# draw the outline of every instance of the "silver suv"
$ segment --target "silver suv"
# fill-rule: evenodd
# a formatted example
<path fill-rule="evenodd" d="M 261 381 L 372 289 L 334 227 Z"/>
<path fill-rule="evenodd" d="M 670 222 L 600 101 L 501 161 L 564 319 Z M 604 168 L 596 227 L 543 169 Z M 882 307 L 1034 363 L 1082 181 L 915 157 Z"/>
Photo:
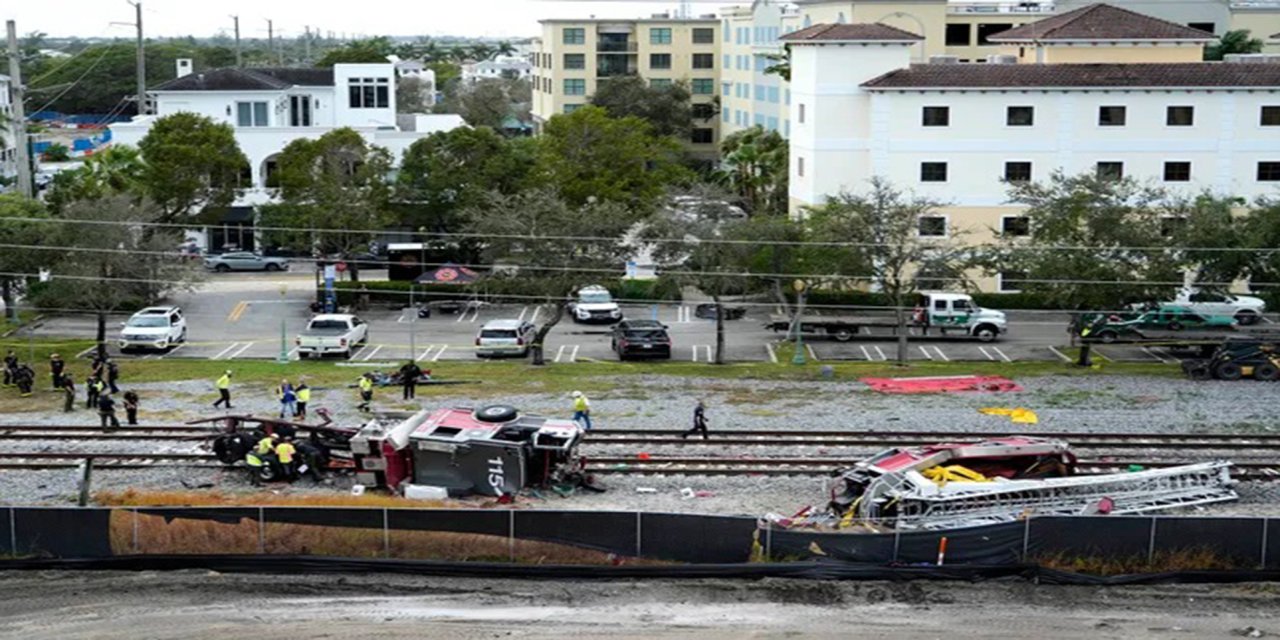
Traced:
<path fill-rule="evenodd" d="M 494 320 L 486 323 L 481 329 L 475 340 L 476 356 L 480 358 L 490 357 L 511 356 L 526 357 L 536 332 L 535 326 L 529 321 L 513 320 Z"/>
<path fill-rule="evenodd" d="M 121 350 L 136 349 L 148 349 L 165 350 L 172 346 L 186 341 L 188 329 L 180 307 L 150 307 L 139 311 L 123 324 L 118 344 Z"/>

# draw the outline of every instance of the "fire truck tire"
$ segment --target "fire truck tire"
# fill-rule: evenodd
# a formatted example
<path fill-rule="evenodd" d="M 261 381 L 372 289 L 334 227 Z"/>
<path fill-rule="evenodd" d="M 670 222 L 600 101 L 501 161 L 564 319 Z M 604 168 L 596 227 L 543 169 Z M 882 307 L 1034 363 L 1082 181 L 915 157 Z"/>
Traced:
<path fill-rule="evenodd" d="M 230 436 L 223 436 L 216 439 L 213 444 L 213 449 L 216 456 L 220 462 L 229 465 L 234 464 L 237 460 L 231 450 Z"/>
<path fill-rule="evenodd" d="M 1254 377 L 1256 380 L 1270 382 L 1280 379 L 1280 368 L 1277 368 L 1276 365 L 1269 363 L 1264 363 L 1257 365 L 1254 369 Z"/>
<path fill-rule="evenodd" d="M 518 411 L 513 407 L 506 405 L 489 405 L 476 410 L 474 414 L 475 418 L 482 422 L 499 423 L 508 422 L 514 420 L 518 417 Z"/>
<path fill-rule="evenodd" d="M 275 482 L 278 478 L 276 466 L 268 462 L 258 468 L 259 479 L 264 482 Z"/>

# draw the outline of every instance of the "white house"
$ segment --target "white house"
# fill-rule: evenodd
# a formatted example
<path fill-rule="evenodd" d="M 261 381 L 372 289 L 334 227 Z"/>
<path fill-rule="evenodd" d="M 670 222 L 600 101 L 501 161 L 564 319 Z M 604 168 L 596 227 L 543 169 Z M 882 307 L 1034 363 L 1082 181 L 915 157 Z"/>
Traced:
<path fill-rule="evenodd" d="M 527 79 L 531 76 L 533 66 L 527 57 L 516 55 L 510 56 L 496 56 L 490 59 L 463 66 L 462 77 L 464 82 L 470 83 L 485 79 L 501 78 L 522 79 Z"/>
<path fill-rule="evenodd" d="M 0 127 L 0 177 L 5 184 L 15 179 L 17 172 L 17 149 L 14 137 L 7 127 Z M 12 99 L 10 93 L 10 76 L 0 74 L 0 123 L 9 123 L 12 116 Z M 0 192 L 6 191 L 7 187 L 0 185 Z"/>
<path fill-rule="evenodd" d="M 434 133 L 466 125 L 457 115 L 401 114 L 396 113 L 396 71 L 394 63 L 338 64 L 330 69 L 304 68 L 224 68 L 205 71 L 193 70 L 190 59 L 177 60 L 177 77 L 149 90 L 155 114 L 136 117 L 129 122 L 111 125 L 114 143 L 137 146 L 158 118 L 181 112 L 196 113 L 233 126 L 238 144 L 248 160 L 252 187 L 244 191 L 224 222 L 242 227 L 221 237 L 215 235 L 210 244 L 215 251 L 223 246 L 249 247 L 254 206 L 268 202 L 275 196 L 266 186 L 277 155 L 294 139 L 318 137 L 337 128 L 348 127 L 359 133 L 369 144 L 387 148 L 396 163 L 413 142 Z"/>
<path fill-rule="evenodd" d="M 427 106 L 434 106 L 437 101 L 438 89 L 436 85 L 436 75 L 434 70 L 426 67 L 423 62 L 416 60 L 404 60 L 392 54 L 388 59 L 394 64 L 397 78 L 402 79 L 413 79 L 420 82 L 423 100 L 423 104 Z"/>
<path fill-rule="evenodd" d="M 790 200 L 794 215 L 843 190 L 861 191 L 872 176 L 884 177 L 896 185 L 947 204 L 920 221 L 921 236 L 963 236 L 963 242 L 985 242 L 1000 234 L 1025 235 L 1028 227 L 1018 208 L 1007 204 L 1007 182 L 1046 179 L 1053 171 L 1134 177 L 1189 196 L 1206 190 L 1247 199 L 1280 193 L 1280 64 L 1245 55 L 1232 62 L 1099 62 L 955 64 L 946 58 L 925 64 L 911 64 L 911 48 L 920 36 L 878 23 L 813 26 L 782 37 L 792 48 L 792 72 Z M 1142 50 L 1161 57 L 1168 55 L 1168 44 L 1125 44 L 1135 58 Z M 984 287 L 1007 291 L 998 278 Z"/>

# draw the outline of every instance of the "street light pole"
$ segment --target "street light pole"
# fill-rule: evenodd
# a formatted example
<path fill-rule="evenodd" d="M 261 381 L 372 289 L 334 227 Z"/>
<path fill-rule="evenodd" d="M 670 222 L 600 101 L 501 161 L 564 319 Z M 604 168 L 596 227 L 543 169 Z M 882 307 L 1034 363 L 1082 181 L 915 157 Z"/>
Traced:
<path fill-rule="evenodd" d="M 803 308 L 804 294 L 806 287 L 806 283 L 802 280 L 798 279 L 794 281 L 793 286 L 797 294 L 797 307 L 795 325 L 795 331 L 796 339 L 794 353 L 792 361 L 792 365 L 805 365 L 807 361 L 804 354 L 803 333 Z"/>
<path fill-rule="evenodd" d="M 287 330 L 286 325 L 287 305 L 283 305 L 285 309 L 282 309 L 281 316 L 280 337 L 281 335 L 280 348 L 280 352 L 277 358 L 277 362 L 281 364 L 286 364 L 290 362 L 289 351 L 287 344 Z M 287 300 L 287 285 L 281 283 L 280 290 L 282 298 L 282 304 Z"/>
<path fill-rule="evenodd" d="M 414 305 L 414 299 L 415 287 L 412 283 L 410 287 L 409 303 L 409 310 L 411 318 L 410 323 L 410 349 L 409 360 L 412 362 L 416 360 L 416 321 L 418 317 L 417 311 Z"/>

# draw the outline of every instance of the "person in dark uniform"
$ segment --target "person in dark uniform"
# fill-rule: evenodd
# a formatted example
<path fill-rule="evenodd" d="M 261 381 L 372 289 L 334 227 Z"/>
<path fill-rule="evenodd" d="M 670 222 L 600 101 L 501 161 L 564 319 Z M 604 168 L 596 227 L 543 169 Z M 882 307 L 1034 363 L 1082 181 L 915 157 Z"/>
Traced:
<path fill-rule="evenodd" d="M 63 361 L 59 354 L 55 353 L 50 356 L 50 369 L 53 386 L 55 390 L 61 389 L 60 385 L 62 381 L 65 368 L 65 361 Z"/>
<path fill-rule="evenodd" d="M 99 415 L 101 420 L 101 425 L 103 429 L 112 428 L 119 428 L 121 425 L 115 413 L 115 402 L 109 393 L 104 393 L 99 397 L 98 404 Z"/>
<path fill-rule="evenodd" d="M 86 408 L 91 410 L 97 408 L 100 395 L 106 385 L 96 376 L 91 375 L 86 381 Z"/>
<path fill-rule="evenodd" d="M 693 425 L 690 430 L 682 434 L 682 439 L 686 438 L 690 435 L 700 432 L 704 440 L 709 439 L 707 428 L 707 422 L 705 414 L 705 405 L 703 401 L 699 400 L 695 408 L 693 416 Z"/>
<path fill-rule="evenodd" d="M 137 416 L 140 398 L 135 391 L 131 390 L 123 393 L 123 402 L 127 418 L 127 424 L 133 426 L 138 424 Z"/>
<path fill-rule="evenodd" d="M 70 374 L 65 374 L 60 380 L 59 388 L 64 392 L 64 412 L 72 412 L 74 408 L 76 392 L 73 379 Z"/>
<path fill-rule="evenodd" d="M 34 370 L 26 364 L 19 364 L 14 375 L 15 382 L 19 388 L 22 397 L 28 397 L 32 395 L 36 375 Z"/>
<path fill-rule="evenodd" d="M 117 385 L 119 378 L 119 368 L 114 360 L 107 360 L 105 366 L 107 378 L 106 377 L 107 383 L 110 388 L 111 393 L 116 394 L 120 393 L 120 390 Z"/>
<path fill-rule="evenodd" d="M 422 374 L 422 369 L 413 361 L 411 361 L 401 367 L 399 371 L 403 390 L 402 395 L 404 400 L 414 399 L 416 396 L 416 388 L 418 379 Z"/>
<path fill-rule="evenodd" d="M 3 385 L 7 387 L 16 385 L 15 376 L 18 364 L 18 358 L 13 350 L 9 350 L 4 359 L 4 376 Z"/>

